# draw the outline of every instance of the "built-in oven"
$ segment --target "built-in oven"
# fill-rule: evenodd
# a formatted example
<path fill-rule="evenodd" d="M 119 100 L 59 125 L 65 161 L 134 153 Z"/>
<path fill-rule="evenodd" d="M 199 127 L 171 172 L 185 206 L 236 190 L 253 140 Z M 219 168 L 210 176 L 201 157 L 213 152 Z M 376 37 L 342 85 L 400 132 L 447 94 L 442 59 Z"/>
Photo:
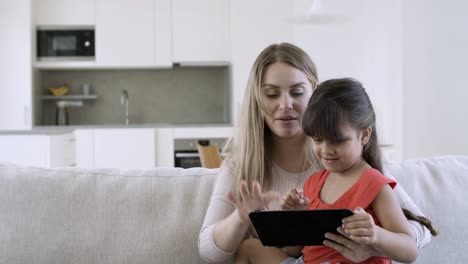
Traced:
<path fill-rule="evenodd" d="M 196 167 L 201 167 L 200 157 L 197 150 L 177 150 L 179 151 L 175 151 L 175 167 L 187 168 Z"/>
<path fill-rule="evenodd" d="M 226 141 L 226 138 L 216 138 L 214 139 L 176 139 L 174 142 L 174 155 L 175 167 L 188 168 L 197 167 L 201 167 L 200 156 L 198 152 L 197 145 L 198 141 L 206 141 L 203 143 L 216 144 L 220 148 L 220 152 Z"/>
<path fill-rule="evenodd" d="M 94 60 L 95 56 L 95 33 L 94 28 L 66 28 L 44 27 L 39 27 L 37 30 L 37 54 L 38 60 Z"/>

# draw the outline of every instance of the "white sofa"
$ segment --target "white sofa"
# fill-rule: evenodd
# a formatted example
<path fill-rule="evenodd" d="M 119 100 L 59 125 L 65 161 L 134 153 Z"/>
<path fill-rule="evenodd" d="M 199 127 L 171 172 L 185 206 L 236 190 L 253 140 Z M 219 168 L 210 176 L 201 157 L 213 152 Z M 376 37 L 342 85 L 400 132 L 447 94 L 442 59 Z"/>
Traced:
<path fill-rule="evenodd" d="M 0 164 L 0 263 L 12 264 L 29 263 L 75 263 L 79 264 L 100 263 L 204 263 L 198 254 L 197 239 L 217 173 L 217 169 L 202 169 L 158 168 L 135 170 L 95 169 L 49 169 Z M 420 252 L 418 263 L 468 263 L 467 244 L 468 230 L 465 218 L 468 214 L 466 203 L 468 184 L 468 156 L 444 156 L 388 164 L 389 170 L 405 188 L 420 207 L 440 230 L 441 235 Z"/>

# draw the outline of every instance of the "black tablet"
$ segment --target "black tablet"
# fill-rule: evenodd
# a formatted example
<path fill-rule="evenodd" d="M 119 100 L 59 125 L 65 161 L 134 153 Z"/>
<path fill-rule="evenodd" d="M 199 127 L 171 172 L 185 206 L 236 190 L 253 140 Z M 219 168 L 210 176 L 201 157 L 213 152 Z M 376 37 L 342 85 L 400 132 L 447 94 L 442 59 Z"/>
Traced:
<path fill-rule="evenodd" d="M 259 238 L 264 246 L 274 246 L 278 247 L 291 246 L 323 245 L 325 238 L 325 233 L 329 232 L 338 234 L 337 228 L 342 225 L 342 219 L 353 214 L 352 210 L 346 209 L 325 209 L 323 210 L 296 210 L 274 211 L 254 211 L 249 214 L 250 219 L 257 233 Z"/>

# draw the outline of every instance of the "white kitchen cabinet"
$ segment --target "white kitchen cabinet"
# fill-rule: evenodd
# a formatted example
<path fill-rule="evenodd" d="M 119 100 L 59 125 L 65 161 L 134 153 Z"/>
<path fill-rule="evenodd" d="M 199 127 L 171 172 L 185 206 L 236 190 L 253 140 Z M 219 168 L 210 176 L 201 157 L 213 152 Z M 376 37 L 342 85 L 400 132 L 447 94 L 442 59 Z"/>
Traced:
<path fill-rule="evenodd" d="M 36 25 L 43 26 L 89 26 L 95 24 L 95 0 L 34 0 L 35 19 Z"/>
<path fill-rule="evenodd" d="M 154 8 L 153 12 L 154 18 L 154 33 L 155 43 L 153 47 L 155 50 L 154 64 L 159 67 L 172 67 L 173 62 L 172 57 L 172 31 L 171 12 L 172 8 L 171 3 L 172 0 L 154 0 Z"/>
<path fill-rule="evenodd" d="M 174 154 L 174 135 L 173 128 L 157 128 L 156 131 L 156 166 L 164 166 L 173 167 L 175 163 Z"/>
<path fill-rule="evenodd" d="M 120 169 L 147 168 L 156 166 L 156 144 L 155 140 L 156 136 L 155 129 L 137 128 L 108 128 L 104 129 L 96 129 L 82 130 L 80 129 L 75 131 L 76 141 L 76 158 L 78 167 L 103 168 L 116 168 Z"/>
<path fill-rule="evenodd" d="M 153 0 L 141 0 L 137 1 L 129 0 L 96 0 L 96 61 L 98 65 L 121 66 L 148 66 L 153 64 L 155 41 L 154 43 L 153 8 Z"/>
<path fill-rule="evenodd" d="M 76 166 L 79 167 L 90 168 L 94 168 L 94 137 L 92 129 L 79 129 L 74 131 L 75 139 L 75 148 Z"/>
<path fill-rule="evenodd" d="M 16 164 L 31 166 L 48 167 L 48 168 L 52 167 L 75 166 L 75 147 L 74 136 L 71 132 L 66 134 L 55 134 L 51 135 L 43 134 L 22 134 L 0 135 L 0 161 L 5 162 L 10 162 Z"/>
<path fill-rule="evenodd" d="M 30 129 L 32 126 L 32 72 L 31 64 L 32 56 L 32 41 L 31 0 L 8 0 L 0 2 L 0 25 L 2 25 L 0 33 L 0 43 L 3 43 L 0 52 L 0 130 L 18 130 Z"/>
<path fill-rule="evenodd" d="M 153 67 L 157 66 L 168 67 L 172 65 L 171 57 L 170 34 L 170 0 L 141 0 L 137 1 L 129 0 L 96 0 L 96 63 L 98 66 L 111 67 Z"/>
<path fill-rule="evenodd" d="M 226 63 L 230 61 L 231 56 L 230 47 L 230 0 L 173 0 L 173 15 L 172 19 L 173 27 L 173 32 L 172 36 L 173 44 L 173 61 L 187 64 L 212 63 Z M 243 40 L 248 42 L 250 40 Z"/>
<path fill-rule="evenodd" d="M 50 158 L 50 167 L 69 166 L 76 166 L 75 149 L 75 137 L 73 133 L 67 133 L 69 134 L 51 135 L 50 138 L 50 150 L 49 154 Z"/>

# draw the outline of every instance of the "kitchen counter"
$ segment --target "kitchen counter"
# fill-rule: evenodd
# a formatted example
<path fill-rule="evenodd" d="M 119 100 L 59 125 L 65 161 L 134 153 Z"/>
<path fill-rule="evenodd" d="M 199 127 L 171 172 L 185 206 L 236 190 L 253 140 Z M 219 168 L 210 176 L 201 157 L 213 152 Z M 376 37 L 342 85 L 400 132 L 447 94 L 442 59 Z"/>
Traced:
<path fill-rule="evenodd" d="M 60 126 L 37 126 L 33 127 L 33 131 L 35 129 L 73 129 L 71 130 L 78 129 L 82 129 L 99 128 L 97 129 L 106 128 L 186 128 L 188 127 L 192 128 L 213 127 L 231 127 L 234 125 L 230 124 L 222 123 L 208 123 L 206 124 L 132 124 L 128 125 L 120 124 L 86 125 L 82 125 Z"/>
<path fill-rule="evenodd" d="M 30 130 L 6 130 L 0 131 L 0 136 L 3 135 L 55 135 L 72 133 L 76 129 L 68 128 L 55 129 L 41 128 L 34 128 Z"/>
<path fill-rule="evenodd" d="M 75 126 L 40 126 L 34 127 L 30 130 L 0 131 L 0 139 L 4 147 L 0 154 L 0 158 L 14 163 L 42 166 L 67 166 L 90 167 L 130 167 L 175 166 L 174 154 L 175 150 L 175 140 L 226 139 L 232 137 L 233 129 L 231 124 L 193 124 L 189 125 L 171 124 L 138 124 L 126 126 L 122 125 L 97 125 Z M 51 153 L 45 160 L 37 160 L 36 157 L 46 154 Z M 59 159 L 64 156 L 68 159 Z M 64 155 L 59 153 L 69 153 Z M 30 158 L 25 157 L 30 154 Z"/>
<path fill-rule="evenodd" d="M 223 128 L 231 130 L 232 128 L 232 124 L 141 124 L 121 125 L 117 124 L 113 125 L 111 124 L 109 125 L 93 125 L 59 126 L 36 126 L 29 130 L 8 130 L 0 131 L 0 135 L 50 135 L 72 133 L 76 130 L 101 129 L 133 129 L 144 128 L 167 129 L 175 129 L 179 135 L 181 131 L 188 129 L 191 131 L 198 131 L 208 129 L 207 131 L 214 129 L 223 129 Z"/>

